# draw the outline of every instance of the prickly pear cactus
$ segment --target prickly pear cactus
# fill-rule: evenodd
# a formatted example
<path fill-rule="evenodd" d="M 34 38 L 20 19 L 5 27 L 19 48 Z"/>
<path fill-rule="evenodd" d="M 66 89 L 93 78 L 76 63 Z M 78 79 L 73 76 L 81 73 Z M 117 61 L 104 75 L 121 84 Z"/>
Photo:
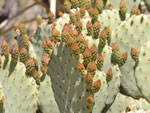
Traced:
<path fill-rule="evenodd" d="M 112 42 L 117 42 L 119 46 L 121 52 L 126 51 L 128 52 L 128 57 L 126 63 L 120 69 L 123 76 L 122 76 L 121 80 L 121 84 L 125 91 L 130 95 L 134 97 L 139 97 L 142 95 L 136 85 L 136 81 L 134 75 L 135 69 L 134 69 L 137 64 L 137 63 L 133 57 L 134 52 L 135 51 L 139 49 L 143 44 L 149 40 L 149 16 L 144 15 L 141 15 L 137 16 L 133 16 L 126 21 L 122 22 L 112 33 Z M 144 38 L 140 38 L 144 36 Z M 136 49 L 132 49 L 133 48 L 134 48 Z M 135 50 L 133 51 L 131 50 Z"/>
<path fill-rule="evenodd" d="M 20 62 L 14 63 L 13 59 L 12 61 L 12 56 L 8 56 L 9 60 L 7 59 L 3 56 L 1 60 L 2 61 L 2 65 L 0 70 L 1 74 L 1 82 L 3 87 L 4 99 L 5 97 L 4 102 L 5 113 L 23 113 L 32 112 L 32 113 L 36 112 L 37 108 L 38 96 L 37 92 L 38 93 L 36 84 L 35 80 L 31 77 L 27 77 L 26 74 L 26 68 L 24 64 Z M 8 108 L 10 109 L 7 109 Z"/>

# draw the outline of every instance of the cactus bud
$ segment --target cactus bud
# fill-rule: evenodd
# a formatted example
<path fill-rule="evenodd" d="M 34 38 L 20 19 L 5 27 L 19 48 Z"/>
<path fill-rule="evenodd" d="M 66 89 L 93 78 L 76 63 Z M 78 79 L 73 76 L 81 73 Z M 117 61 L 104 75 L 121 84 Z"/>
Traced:
<path fill-rule="evenodd" d="M 92 17 L 91 15 L 92 19 L 92 24 L 94 24 L 98 19 L 98 12 L 97 8 L 93 8 Z"/>
<path fill-rule="evenodd" d="M 92 25 L 90 21 L 88 21 L 86 26 L 87 28 L 87 35 L 90 36 L 92 35 L 93 29 Z"/>
<path fill-rule="evenodd" d="M 99 46 L 104 47 L 107 39 L 107 35 L 105 29 L 101 32 L 100 31 L 99 38 Z"/>
<path fill-rule="evenodd" d="M 21 49 L 20 54 L 20 62 L 26 63 L 24 62 L 26 62 L 28 57 L 28 53 L 25 47 Z"/>
<path fill-rule="evenodd" d="M 95 75 L 97 67 L 94 61 L 92 61 L 88 64 L 87 68 L 87 72 L 91 73 L 93 76 Z"/>
<path fill-rule="evenodd" d="M 119 12 L 121 19 L 121 20 L 125 20 L 126 16 L 127 9 L 126 5 L 125 0 L 121 0 L 120 4 L 120 8 Z"/>
<path fill-rule="evenodd" d="M 119 51 L 120 50 L 119 47 L 118 43 L 116 42 L 112 44 L 112 51 Z"/>
<path fill-rule="evenodd" d="M 79 3 L 78 0 L 71 0 L 72 8 L 76 8 L 79 7 Z"/>
<path fill-rule="evenodd" d="M 91 17 L 92 17 L 93 12 L 93 8 L 91 6 L 89 7 L 88 8 L 88 12 Z"/>
<path fill-rule="evenodd" d="M 131 48 L 131 53 L 130 51 L 132 59 L 134 60 L 136 64 L 139 62 L 139 58 L 138 51 L 137 52 L 136 48 Z"/>
<path fill-rule="evenodd" d="M 42 58 L 42 60 L 41 61 L 43 66 L 46 67 L 48 66 L 50 59 L 50 57 L 49 56 L 45 56 L 43 53 Z"/>
<path fill-rule="evenodd" d="M 61 41 L 61 39 L 59 31 L 54 27 L 53 26 L 52 33 L 53 38 L 54 36 L 54 41 L 59 42 Z"/>
<path fill-rule="evenodd" d="M 85 16 L 85 11 L 86 9 L 84 5 L 82 7 L 81 5 L 80 12 L 80 17 L 83 18 L 81 17 Z"/>
<path fill-rule="evenodd" d="M 41 71 L 44 75 L 47 73 L 47 69 L 49 68 L 42 66 L 41 67 L 40 69 Z"/>
<path fill-rule="evenodd" d="M 67 45 L 70 47 L 72 47 L 72 45 L 74 42 L 72 38 L 70 37 L 68 37 L 67 40 Z"/>
<path fill-rule="evenodd" d="M 64 3 L 64 11 L 67 13 L 69 13 L 71 8 L 71 2 L 70 4 L 69 0 L 65 0 Z"/>
<path fill-rule="evenodd" d="M 6 60 L 9 60 L 9 52 L 7 48 L 6 51 L 5 49 L 3 54 L 4 54 Z"/>
<path fill-rule="evenodd" d="M 125 63 L 127 59 L 128 55 L 128 54 L 129 53 L 125 52 L 121 54 L 121 57 L 119 61 L 118 62 L 119 67 L 123 66 Z"/>
<path fill-rule="evenodd" d="M 48 54 L 50 54 L 51 50 L 53 49 L 54 45 L 50 40 L 44 40 L 43 43 L 43 47 L 44 51 Z"/>
<path fill-rule="evenodd" d="M 65 42 L 66 42 L 68 37 L 69 37 L 69 31 L 65 29 L 62 33 L 62 41 Z"/>
<path fill-rule="evenodd" d="M 77 43 L 73 43 L 72 46 L 72 51 L 74 55 L 78 57 L 80 53 L 80 49 Z"/>
<path fill-rule="evenodd" d="M 50 24 L 54 22 L 55 18 L 54 13 L 53 15 L 52 11 L 49 11 L 48 15 L 48 19 Z"/>
<path fill-rule="evenodd" d="M 101 80 L 98 80 L 94 82 L 92 86 L 92 90 L 94 94 L 95 93 L 99 91 L 101 87 Z"/>
<path fill-rule="evenodd" d="M 8 50 L 8 44 L 6 40 L 3 40 L 1 44 L 1 49 L 4 55 L 4 51 L 7 50 Z"/>
<path fill-rule="evenodd" d="M 74 41 L 76 41 L 76 37 L 78 36 L 78 30 L 77 32 L 76 28 L 70 31 L 72 32 L 70 34 Z"/>
<path fill-rule="evenodd" d="M 42 22 L 42 18 L 40 14 L 38 14 L 36 18 L 36 20 L 39 26 Z"/>
<path fill-rule="evenodd" d="M 39 72 L 35 70 L 34 73 L 34 79 L 35 79 L 37 84 L 40 85 L 40 76 Z"/>
<path fill-rule="evenodd" d="M 104 29 L 106 33 L 107 37 L 107 40 L 109 44 L 111 40 L 111 32 L 110 28 L 106 26 Z"/>
<path fill-rule="evenodd" d="M 131 16 L 134 15 L 140 15 L 140 11 L 137 7 L 136 9 L 136 5 L 135 4 L 131 10 L 130 14 Z"/>
<path fill-rule="evenodd" d="M 79 35 L 82 31 L 82 22 L 79 20 L 78 20 L 75 25 L 76 25 L 76 29 L 77 29 Z"/>
<path fill-rule="evenodd" d="M 76 21 L 80 20 L 80 11 L 76 10 L 75 15 L 76 17 Z"/>
<path fill-rule="evenodd" d="M 13 45 L 12 46 L 12 51 L 11 49 L 12 55 L 12 60 L 15 62 L 13 63 L 17 63 L 19 55 L 19 51 L 18 46 L 19 45 L 15 44 Z"/>
<path fill-rule="evenodd" d="M 89 8 L 91 4 L 91 0 L 84 0 L 86 9 L 88 9 Z"/>
<path fill-rule="evenodd" d="M 118 64 L 120 61 L 120 52 L 119 49 L 120 51 L 118 43 L 116 42 L 112 44 L 112 62 Z"/>
<path fill-rule="evenodd" d="M 29 43 L 28 40 L 29 42 L 29 37 L 25 36 L 27 35 L 22 35 L 21 40 L 22 45 L 27 49 L 28 52 L 29 48 Z"/>
<path fill-rule="evenodd" d="M 91 60 L 94 61 L 96 60 L 97 56 L 97 48 L 95 44 L 93 44 L 90 49 L 91 51 L 92 56 Z"/>
<path fill-rule="evenodd" d="M 26 63 L 26 74 L 30 76 L 34 74 L 33 73 L 35 70 L 35 63 L 33 59 L 34 58 L 29 58 Z"/>
<path fill-rule="evenodd" d="M 25 23 L 21 22 L 19 24 L 19 30 L 22 36 L 23 35 L 26 33 L 26 29 L 24 24 Z"/>
<path fill-rule="evenodd" d="M 88 73 L 84 76 L 86 77 L 84 78 L 87 85 L 87 86 L 91 88 L 93 81 L 93 75 L 90 74 L 92 73 Z"/>
<path fill-rule="evenodd" d="M 96 21 L 93 26 L 93 37 L 94 39 L 98 39 L 99 34 L 100 30 L 100 28 L 101 26 L 99 21 Z"/>
<path fill-rule="evenodd" d="M 93 105 L 94 101 L 93 97 L 88 97 L 87 99 L 87 103 L 91 105 L 92 103 Z"/>
<path fill-rule="evenodd" d="M 91 56 L 92 56 L 90 49 L 87 48 L 83 53 L 83 63 L 85 67 L 86 69 L 88 64 L 91 60 Z"/>
<path fill-rule="evenodd" d="M 104 59 L 102 55 L 103 54 L 99 54 L 97 58 L 97 69 L 101 71 L 101 67 L 102 68 L 104 63 Z"/>
<path fill-rule="evenodd" d="M 103 0 L 96 0 L 96 6 L 99 12 L 99 14 L 101 14 L 103 10 L 104 7 Z"/>
<path fill-rule="evenodd" d="M 78 71 L 79 71 L 81 75 L 84 75 L 84 71 L 85 67 L 84 66 L 81 62 L 77 62 L 77 66 L 76 67 Z"/>
<path fill-rule="evenodd" d="M 113 77 L 113 75 L 112 68 L 109 68 L 108 72 L 107 70 L 106 79 L 107 83 L 111 81 Z"/>
<path fill-rule="evenodd" d="M 70 12 L 69 17 L 70 15 L 70 23 L 75 24 L 76 22 L 76 17 L 74 13 Z"/>
<path fill-rule="evenodd" d="M 77 42 L 80 48 L 80 52 L 83 53 L 84 52 L 86 48 L 85 41 L 82 34 L 80 34 L 79 36 L 78 34 L 77 41 Z"/>

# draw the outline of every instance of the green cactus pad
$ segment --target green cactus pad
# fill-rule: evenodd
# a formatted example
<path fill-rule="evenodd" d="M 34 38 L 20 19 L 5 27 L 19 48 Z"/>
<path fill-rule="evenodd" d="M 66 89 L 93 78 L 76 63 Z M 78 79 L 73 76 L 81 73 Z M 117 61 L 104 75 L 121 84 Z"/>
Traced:
<path fill-rule="evenodd" d="M 47 75 L 43 75 L 41 79 L 39 91 L 39 98 L 38 96 L 39 100 L 39 106 L 40 110 L 44 113 L 60 113 L 57 105 L 55 99 L 53 91 L 51 87 L 51 81 L 49 76 Z"/>
<path fill-rule="evenodd" d="M 11 56 L 9 57 L 9 61 L 6 61 L 3 55 L 2 60 L 2 67 L 0 71 L 2 73 L 3 77 L 1 77 L 3 89 L 4 97 L 4 103 L 5 113 L 25 113 L 29 112 L 31 113 L 35 113 L 37 109 L 38 95 L 37 96 L 38 91 L 37 90 L 37 86 L 35 80 L 31 77 L 27 77 L 25 74 L 26 70 L 25 65 L 19 62 L 18 62 L 15 66 L 11 60 Z M 8 108 L 10 109 L 7 109 Z"/>
<path fill-rule="evenodd" d="M 50 64 L 49 63 L 48 75 L 50 75 L 52 82 L 52 87 L 54 91 L 54 93 L 60 112 L 66 112 L 70 113 L 75 112 L 87 113 L 91 112 L 98 113 L 103 109 L 105 105 L 105 101 L 107 97 L 107 88 L 106 79 L 104 73 L 97 71 L 96 70 L 96 74 L 94 76 L 93 81 L 100 80 L 102 84 L 100 89 L 94 96 L 95 105 L 94 106 L 93 110 L 92 112 L 92 107 L 89 107 L 87 101 L 86 102 L 87 97 L 91 96 L 92 95 L 90 90 L 88 89 L 87 88 L 83 75 L 79 75 L 81 74 L 76 69 L 77 61 L 78 61 L 72 54 L 71 50 L 64 44 L 60 44 L 58 48 L 57 46 L 54 50 L 54 53 L 52 54 Z M 101 106 L 98 105 L 101 104 Z"/>
<path fill-rule="evenodd" d="M 146 42 L 148 43 L 145 43 L 143 47 L 141 47 L 139 55 L 139 63 L 135 70 L 135 76 L 137 81 L 137 85 L 142 93 L 146 99 L 150 102 L 150 95 L 149 86 L 148 88 L 150 79 L 149 72 L 149 67 L 150 63 L 149 65 L 150 59 L 150 55 L 149 51 L 150 47 L 150 41 Z"/>
<path fill-rule="evenodd" d="M 42 44 L 43 40 L 51 38 L 50 37 L 52 27 L 53 26 L 46 23 L 43 23 L 39 26 L 41 27 L 38 27 L 33 37 L 32 38 L 30 46 L 32 43 L 31 54 L 33 49 L 35 51 L 32 53 L 35 53 L 39 61 L 40 61 L 40 58 L 42 57 L 42 53 L 45 51 L 42 49 L 40 49 L 44 46 Z M 31 55 L 34 56 L 35 56 L 35 55 Z M 40 63 L 42 62 L 38 62 Z"/>
<path fill-rule="evenodd" d="M 120 48 L 120 51 L 123 52 L 128 52 L 128 57 L 126 62 L 120 69 L 123 76 L 122 75 L 121 82 L 121 86 L 123 86 L 124 90 L 130 95 L 134 97 L 138 97 L 142 95 L 141 94 L 136 85 L 136 83 L 134 75 L 134 69 L 135 63 L 131 57 L 130 52 L 132 47 L 139 49 L 143 44 L 149 40 L 150 25 L 149 24 L 150 19 L 149 16 L 144 15 L 141 15 L 137 16 L 133 16 L 127 20 L 123 22 L 114 30 L 113 29 L 112 36 L 112 43 L 115 42 L 117 42 Z M 140 38 L 143 37 L 142 39 Z"/>

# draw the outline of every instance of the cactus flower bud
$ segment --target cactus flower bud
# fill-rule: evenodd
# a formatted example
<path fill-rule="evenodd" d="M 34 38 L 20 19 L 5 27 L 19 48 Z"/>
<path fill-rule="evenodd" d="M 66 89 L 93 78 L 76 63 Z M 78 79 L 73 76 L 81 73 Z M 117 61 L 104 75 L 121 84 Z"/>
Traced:
<path fill-rule="evenodd" d="M 98 39 L 99 34 L 100 30 L 100 28 L 101 26 L 99 21 L 96 21 L 93 26 L 93 37 L 94 39 Z"/>
<path fill-rule="evenodd" d="M 1 49 L 4 55 L 4 51 L 8 49 L 8 44 L 6 40 L 3 40 L 1 44 Z"/>
<path fill-rule="evenodd" d="M 113 77 L 112 67 L 111 69 L 110 67 L 106 74 L 106 79 L 107 83 L 111 81 Z"/>
<path fill-rule="evenodd" d="M 77 62 L 77 66 L 76 67 L 78 71 L 79 71 L 81 75 L 84 75 L 84 71 L 85 67 L 84 66 L 81 62 Z"/>
<path fill-rule="evenodd" d="M 85 67 L 86 69 L 88 64 L 91 60 L 91 56 L 92 56 L 90 49 L 87 48 L 83 53 L 83 63 Z"/>
<path fill-rule="evenodd" d="M 86 9 L 84 5 L 82 7 L 81 5 L 80 12 L 80 17 L 83 18 L 81 17 L 85 16 L 85 11 Z"/>
<path fill-rule="evenodd" d="M 35 71 L 35 63 L 33 59 L 34 58 L 29 58 L 26 63 L 26 73 L 27 75 L 32 76 L 34 71 Z"/>
<path fill-rule="evenodd" d="M 92 103 L 93 105 L 94 101 L 93 97 L 88 97 L 87 99 L 87 103 L 91 105 Z"/>
<path fill-rule="evenodd" d="M 82 31 L 82 23 L 79 19 L 75 24 L 76 25 L 76 29 L 77 29 L 79 35 Z"/>
<path fill-rule="evenodd" d="M 91 51 L 92 56 L 91 60 L 94 61 L 96 60 L 98 52 L 96 51 L 98 51 L 96 46 L 97 45 L 93 44 L 90 49 Z"/>
<path fill-rule="evenodd" d="M 99 14 L 101 14 L 103 10 L 104 7 L 103 0 L 96 0 L 96 6 L 99 12 Z"/>
<path fill-rule="evenodd" d="M 88 21 L 86 26 L 87 28 L 87 34 L 88 36 L 92 36 L 93 30 L 93 29 L 92 25 L 90 21 Z"/>
<path fill-rule="evenodd" d="M 138 63 L 139 61 L 139 56 L 138 52 L 136 48 L 131 48 L 131 53 L 130 51 L 132 59 L 136 62 L 134 63 Z"/>
<path fill-rule="evenodd" d="M 94 94 L 95 93 L 99 91 L 101 87 L 101 80 L 98 80 L 94 82 L 92 86 L 92 90 Z"/>
<path fill-rule="evenodd" d="M 12 45 L 11 54 L 12 52 L 12 60 L 15 62 L 13 63 L 17 63 L 19 55 L 19 49 L 17 44 L 13 44 L 15 45 Z"/>
<path fill-rule="evenodd" d="M 88 73 L 84 76 L 86 77 L 84 78 L 87 85 L 87 86 L 91 88 L 93 81 L 93 75 L 90 74 L 92 73 Z"/>
<path fill-rule="evenodd" d="M 103 54 L 99 54 L 97 58 L 97 69 L 101 71 L 101 67 L 102 68 L 104 63 L 104 59 L 102 55 Z"/>
<path fill-rule="evenodd" d="M 49 63 L 50 59 L 50 57 L 49 56 L 45 56 L 43 53 L 42 58 L 42 60 L 41 61 L 43 66 L 47 67 Z"/>
<path fill-rule="evenodd" d="M 105 29 L 101 32 L 100 31 L 99 40 L 99 45 L 102 47 L 104 47 L 107 39 L 107 35 Z"/>
<path fill-rule="evenodd" d="M 126 5 L 125 0 L 121 0 L 120 4 L 120 8 L 119 12 L 121 19 L 121 20 L 125 20 L 126 16 L 127 9 Z"/>
<path fill-rule="evenodd" d="M 92 61 L 88 64 L 87 68 L 87 72 L 91 73 L 93 76 L 95 75 L 97 67 L 94 61 Z"/>
<path fill-rule="evenodd" d="M 25 47 L 21 49 L 20 54 L 20 62 L 26 63 L 24 62 L 26 62 L 28 57 L 28 53 Z"/>

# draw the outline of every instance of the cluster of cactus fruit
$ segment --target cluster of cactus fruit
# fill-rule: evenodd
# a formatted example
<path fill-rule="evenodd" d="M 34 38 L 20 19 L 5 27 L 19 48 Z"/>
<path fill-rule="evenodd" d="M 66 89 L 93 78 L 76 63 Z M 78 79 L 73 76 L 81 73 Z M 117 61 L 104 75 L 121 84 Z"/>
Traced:
<path fill-rule="evenodd" d="M 89 0 L 64 0 L 65 13 L 60 13 L 60 17 L 56 21 L 52 12 L 48 13 L 48 20 L 44 20 L 39 14 L 37 18 L 38 27 L 32 38 L 29 38 L 24 24 L 20 22 L 15 24 L 15 31 L 17 32 L 16 39 L 17 43 L 13 45 L 9 49 L 9 45 L 5 39 L 1 43 L 1 49 L 2 53 L 0 59 L 0 113 L 34 113 L 38 112 L 47 113 L 121 113 L 138 110 L 142 109 L 146 111 L 150 109 L 150 100 L 149 79 L 150 79 L 149 70 L 150 55 L 148 51 L 150 48 L 150 41 L 149 37 L 150 27 L 149 23 L 150 19 L 148 15 L 140 14 L 140 10 L 137 8 L 139 1 L 132 0 L 128 3 L 125 3 L 129 0 L 116 0 L 120 3 L 120 8 L 117 9 L 119 6 L 111 5 L 111 0 L 106 1 L 104 0 L 95 0 L 95 5 Z M 132 1 L 132 7 L 127 5 Z"/>

